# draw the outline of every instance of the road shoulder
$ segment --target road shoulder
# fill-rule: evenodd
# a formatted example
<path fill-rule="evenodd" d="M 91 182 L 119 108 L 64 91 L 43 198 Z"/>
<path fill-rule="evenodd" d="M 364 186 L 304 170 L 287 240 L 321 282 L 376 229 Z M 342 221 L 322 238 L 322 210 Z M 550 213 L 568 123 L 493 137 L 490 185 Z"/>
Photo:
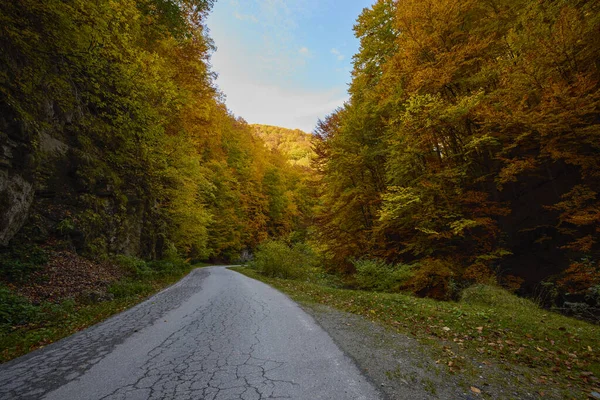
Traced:
<path fill-rule="evenodd" d="M 336 343 L 348 356 L 352 358 L 359 368 L 385 395 L 389 399 L 397 399 L 406 398 L 415 399 L 448 398 L 472 398 L 463 389 L 456 378 L 445 373 L 435 361 L 424 346 L 420 345 L 415 339 L 394 332 L 361 316 L 340 311 L 324 305 L 303 303 L 302 306 L 333 339 Z"/>
<path fill-rule="evenodd" d="M 366 377 L 389 399 L 432 399 L 441 398 L 464 399 L 493 398 L 512 399 L 565 398 L 566 387 L 563 391 L 548 385 L 541 394 L 538 387 L 530 383 L 531 369 L 524 366 L 508 363 L 501 359 L 490 359 L 486 357 L 473 357 L 461 345 L 460 341 L 443 340 L 432 335 L 409 335 L 394 326 L 385 325 L 376 319 L 381 317 L 380 308 L 368 303 L 372 310 L 364 309 L 366 303 L 357 301 L 351 308 L 356 309 L 357 313 L 344 311 L 340 302 L 354 301 L 344 292 L 345 297 L 337 301 L 330 301 L 334 290 L 320 290 L 318 286 L 266 278 L 244 268 L 234 268 L 238 272 L 271 285 L 284 292 L 300 305 L 333 339 L 341 350 L 351 358 Z M 372 311 L 373 318 L 369 317 Z"/>

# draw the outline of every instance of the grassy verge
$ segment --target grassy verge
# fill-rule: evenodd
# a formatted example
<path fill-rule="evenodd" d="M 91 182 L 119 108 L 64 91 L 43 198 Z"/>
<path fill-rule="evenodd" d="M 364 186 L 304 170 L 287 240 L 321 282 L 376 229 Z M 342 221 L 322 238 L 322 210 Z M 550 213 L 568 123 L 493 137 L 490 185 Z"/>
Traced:
<path fill-rule="evenodd" d="M 315 283 L 266 277 L 250 268 L 238 267 L 236 271 L 269 284 L 284 292 L 298 302 L 308 304 L 315 303 L 327 305 L 343 311 L 358 314 L 388 326 L 401 333 L 412 336 L 433 349 L 439 364 L 445 365 L 449 372 L 455 374 L 481 374 L 478 365 L 493 365 L 504 370 L 517 371 L 513 375 L 523 377 L 532 388 L 542 397 L 550 386 L 555 394 L 557 389 L 564 398 L 586 398 L 593 391 L 599 392 L 600 362 L 600 327 L 541 309 L 531 302 L 513 295 L 501 289 L 487 286 L 474 287 L 466 289 L 460 302 L 443 302 L 419 298 L 409 295 L 346 290 Z M 502 384 L 522 384 L 519 380 Z"/>
<path fill-rule="evenodd" d="M 176 282 L 189 273 L 193 269 L 206 265 L 200 264 L 191 265 L 183 263 L 178 263 L 175 268 L 171 268 L 167 271 L 153 270 L 149 268 L 139 274 L 134 274 L 113 283 L 108 289 L 111 299 L 90 304 L 84 301 L 67 300 L 59 304 L 52 304 L 46 303 L 36 306 L 24 303 L 19 305 L 32 316 L 27 323 L 0 326 L 0 362 L 5 362 L 56 341 L 86 328 L 127 309 L 141 302 L 151 295 Z"/>

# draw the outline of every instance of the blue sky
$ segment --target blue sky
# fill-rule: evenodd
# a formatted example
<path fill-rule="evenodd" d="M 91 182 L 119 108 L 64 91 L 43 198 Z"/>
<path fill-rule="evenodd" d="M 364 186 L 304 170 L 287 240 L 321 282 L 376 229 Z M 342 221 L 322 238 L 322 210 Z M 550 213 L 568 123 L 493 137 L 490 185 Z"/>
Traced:
<path fill-rule="evenodd" d="M 218 73 L 217 84 L 226 97 L 226 104 L 233 113 L 251 123 L 260 123 L 312 131 L 318 121 L 343 104 L 347 97 L 347 85 L 350 81 L 350 72 L 352 68 L 352 56 L 358 51 L 358 43 L 352 28 L 363 8 L 371 6 L 376 0 L 218 0 L 207 22 L 212 37 L 218 50 L 210 57 L 213 70 Z"/>

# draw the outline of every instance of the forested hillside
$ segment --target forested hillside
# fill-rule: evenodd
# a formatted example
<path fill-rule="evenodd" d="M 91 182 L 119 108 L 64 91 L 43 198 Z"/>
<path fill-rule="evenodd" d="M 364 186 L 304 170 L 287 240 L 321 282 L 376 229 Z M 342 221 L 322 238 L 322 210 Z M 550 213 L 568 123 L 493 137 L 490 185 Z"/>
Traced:
<path fill-rule="evenodd" d="M 290 129 L 267 125 L 251 124 L 256 136 L 262 139 L 270 150 L 276 150 L 288 157 L 293 165 L 308 167 L 311 162 L 313 154 L 312 147 L 312 136 L 298 129 Z"/>
<path fill-rule="evenodd" d="M 198 259 L 232 259 L 269 237 L 286 237 L 298 230 L 305 231 L 304 217 L 308 210 L 304 172 L 287 165 L 285 156 L 268 150 L 247 124 L 229 113 L 215 87 L 207 59 L 214 48 L 203 24 L 213 0 L 50 1 L 44 2 L 25 0 L 0 4 L 0 145 L 0 242 L 12 248 L 29 244 L 72 249 L 95 258 L 117 253 L 153 259 L 174 253 Z"/>
<path fill-rule="evenodd" d="M 321 122 L 316 131 L 316 165 L 323 178 L 318 235 L 325 247 L 330 270 L 398 276 L 398 287 L 438 298 L 449 298 L 471 283 L 498 281 L 505 286 L 532 295 L 597 305 L 600 280 L 600 212 L 599 45 L 600 3 L 596 1 L 446 0 L 381 0 L 361 14 L 354 29 L 362 45 L 355 57 L 349 102 Z M 388 262 L 369 269 L 355 259 L 377 258 Z"/>

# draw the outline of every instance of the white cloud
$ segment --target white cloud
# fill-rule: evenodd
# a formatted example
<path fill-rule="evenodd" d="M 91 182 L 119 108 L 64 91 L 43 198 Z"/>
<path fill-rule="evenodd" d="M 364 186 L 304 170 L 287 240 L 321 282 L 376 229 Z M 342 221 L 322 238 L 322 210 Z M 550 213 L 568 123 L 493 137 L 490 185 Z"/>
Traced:
<path fill-rule="evenodd" d="M 259 22 L 255 15 L 249 14 L 242 14 L 236 11 L 234 13 L 235 18 L 242 21 L 249 21 L 254 23 L 258 23 Z"/>
<path fill-rule="evenodd" d="M 330 52 L 334 55 L 336 56 L 337 60 L 342 61 L 346 58 L 345 57 L 338 49 L 334 48 L 332 48 Z"/>
<path fill-rule="evenodd" d="M 309 88 L 299 76 L 306 75 L 309 67 L 308 63 L 319 53 L 314 44 L 299 41 L 297 20 L 309 0 L 267 0 L 253 1 L 230 0 L 228 9 L 223 9 L 223 15 L 243 21 L 253 21 L 252 31 L 256 38 L 256 43 L 245 41 L 232 35 L 226 24 L 209 25 L 218 50 L 212 55 L 211 62 L 214 70 L 219 76 L 216 83 L 225 96 L 226 105 L 236 115 L 251 123 L 261 123 L 301 129 L 308 132 L 314 129 L 318 121 L 342 105 L 348 98 L 346 85 L 341 84 L 320 89 Z M 339 60 L 344 60 L 344 55 L 336 49 L 331 49 L 332 54 Z"/>
<path fill-rule="evenodd" d="M 220 87 L 226 94 L 226 103 L 228 107 L 236 116 L 240 116 L 250 123 L 264 123 L 293 129 L 298 128 L 310 133 L 314 129 L 318 121 L 342 105 L 347 99 L 347 95 L 337 88 L 324 91 L 306 92 L 244 81 L 238 81 L 234 79 L 228 79 L 218 83 Z"/>

